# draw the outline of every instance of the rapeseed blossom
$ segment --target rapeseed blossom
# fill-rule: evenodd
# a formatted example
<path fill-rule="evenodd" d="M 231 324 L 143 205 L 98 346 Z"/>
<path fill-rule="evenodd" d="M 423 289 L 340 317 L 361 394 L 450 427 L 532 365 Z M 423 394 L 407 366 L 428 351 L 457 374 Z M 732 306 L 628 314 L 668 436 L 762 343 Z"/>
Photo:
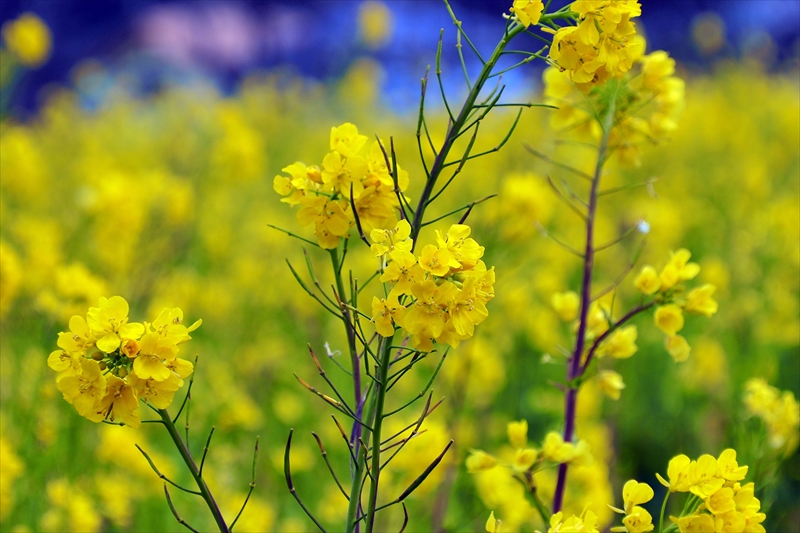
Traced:
<path fill-rule="evenodd" d="M 677 363 L 688 359 L 692 349 L 687 340 L 677 333 L 685 326 L 684 312 L 709 317 L 718 312 L 718 302 L 712 297 L 717 288 L 712 284 L 705 284 L 686 293 L 682 282 L 694 279 L 701 271 L 699 264 L 689 261 L 691 257 L 689 250 L 682 248 L 672 253 L 660 273 L 651 265 L 644 265 L 632 284 L 645 296 L 653 296 L 656 307 L 654 314 L 655 325 L 665 334 L 664 347 Z"/>
<path fill-rule="evenodd" d="M 282 169 L 290 176 L 276 175 L 273 181 L 273 190 L 285 197 L 281 201 L 293 205 L 302 205 L 296 215 L 301 226 L 314 225 L 314 231 L 320 246 L 325 249 L 334 249 L 339 245 L 340 239 L 346 237 L 358 217 L 358 222 L 365 233 L 369 234 L 375 229 L 393 228 L 397 221 L 396 212 L 408 184 L 408 173 L 397 165 L 394 169 L 390 155 L 384 155 L 385 149 L 380 141 L 373 142 L 365 155 L 360 154 L 367 141 L 367 137 L 358 133 L 357 127 L 350 122 L 331 129 L 330 138 L 330 152 L 324 156 L 321 166 L 307 166 L 303 163 L 296 162 Z"/>
<path fill-rule="evenodd" d="M 791 391 L 782 391 L 769 385 L 763 378 L 751 378 L 745 385 L 744 403 L 749 413 L 762 419 L 767 426 L 770 446 L 774 449 L 783 449 L 784 456 L 788 457 L 796 450 L 800 441 L 800 405 Z"/>
<path fill-rule="evenodd" d="M 189 327 L 183 326 L 183 312 L 178 308 L 165 308 L 152 323 L 128 323 L 128 302 L 118 295 L 110 298 L 100 297 L 99 306 L 90 308 L 85 319 L 81 316 L 73 316 L 69 322 L 70 331 L 59 333 L 58 345 L 60 349 L 52 352 L 48 359 L 48 366 L 57 372 L 56 383 L 65 400 L 73 405 L 79 414 L 95 422 L 106 420 L 134 427 L 140 426 L 139 400 L 144 401 L 159 409 L 166 409 L 172 402 L 174 394 L 193 371 L 192 363 L 178 357 L 179 345 L 191 340 L 189 334 L 201 325 L 200 319 Z"/>
<path fill-rule="evenodd" d="M 373 230 L 370 235 L 373 241 L 372 250 L 387 261 L 380 281 L 394 283 L 386 299 L 373 298 L 373 321 L 379 334 L 385 337 L 393 336 L 396 327 L 402 327 L 411 338 L 411 343 L 415 348 L 426 351 L 432 350 L 434 341 L 448 344 L 454 348 L 474 335 L 474 327 L 488 317 L 486 305 L 494 296 L 494 268 L 488 269 L 481 259 L 485 250 L 470 236 L 471 228 L 463 224 L 453 224 L 446 233 L 437 232 L 437 244 L 426 245 L 418 256 L 411 253 L 410 227 L 407 221 L 401 219 L 392 230 Z"/>
<path fill-rule="evenodd" d="M 551 125 L 558 130 L 571 130 L 581 139 L 596 143 L 602 135 L 602 129 L 596 118 L 609 104 L 609 98 L 614 99 L 614 118 L 609 138 L 609 144 L 618 159 L 627 166 L 640 166 L 640 146 L 646 142 L 659 143 L 666 141 L 677 128 L 678 119 L 683 111 L 685 86 L 683 80 L 675 76 L 675 61 L 662 50 L 644 56 L 645 42 L 638 35 L 625 48 L 630 54 L 626 61 L 616 64 L 629 66 L 612 77 L 621 78 L 620 82 L 609 91 L 599 89 L 587 95 L 590 88 L 597 84 L 597 80 L 586 82 L 579 81 L 587 78 L 585 73 L 577 76 L 571 71 L 564 72 L 555 67 L 548 67 L 543 74 L 545 85 L 544 93 L 546 102 L 559 107 L 551 116 Z M 558 32 L 575 33 L 577 26 L 563 28 Z M 655 280 L 648 278 L 648 290 L 653 290 Z M 609 79 L 609 75 L 603 74 L 600 78 Z"/>
<path fill-rule="evenodd" d="M 625 74 L 640 57 L 644 51 L 644 39 L 636 34 L 635 24 L 630 20 L 641 15 L 641 6 L 637 0 L 578 0 L 569 7 L 577 16 L 578 22 L 577 26 L 564 26 L 555 31 L 548 28 L 545 30 L 554 34 L 549 56 L 569 77 L 582 92 L 587 93 L 592 87 L 601 85 L 612 78 L 618 78 Z"/>

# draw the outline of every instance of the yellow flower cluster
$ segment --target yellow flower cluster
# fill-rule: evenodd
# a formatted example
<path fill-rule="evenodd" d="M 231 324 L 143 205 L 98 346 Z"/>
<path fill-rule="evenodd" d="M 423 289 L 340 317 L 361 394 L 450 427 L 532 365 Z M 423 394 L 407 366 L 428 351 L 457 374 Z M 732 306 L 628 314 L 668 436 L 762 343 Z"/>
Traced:
<path fill-rule="evenodd" d="M 570 533 L 574 532 L 585 533 L 599 533 L 598 526 L 598 517 L 590 510 L 586 509 L 579 517 L 574 515 L 564 520 L 564 512 L 558 512 L 552 515 L 550 519 L 550 526 L 547 533 Z"/>
<path fill-rule="evenodd" d="M 620 161 L 629 166 L 640 166 L 640 146 L 647 142 L 657 143 L 667 140 L 670 134 L 677 129 L 684 105 L 685 85 L 683 80 L 675 76 L 675 62 L 665 51 L 656 51 L 647 55 L 640 53 L 634 57 L 634 63 L 640 67 L 626 76 L 626 85 L 620 94 L 625 96 L 616 100 L 614 126 L 611 131 L 609 141 Z M 574 129 L 578 135 L 595 142 L 600 138 L 602 131 L 596 117 L 602 102 L 599 97 L 587 99 L 581 84 L 571 82 L 567 74 L 554 67 L 550 67 L 544 71 L 545 88 L 544 93 L 546 102 L 559 107 L 551 116 L 551 125 L 558 130 Z M 644 51 L 644 41 L 640 52 Z"/>
<path fill-rule="evenodd" d="M 762 419 L 768 428 L 770 446 L 775 449 L 784 449 L 784 456 L 789 457 L 797 447 L 800 440 L 800 406 L 792 391 L 783 391 L 771 386 L 764 380 L 760 378 L 754 378 L 747 381 L 745 385 L 745 393 L 744 402 L 747 409 L 750 413 Z"/>
<path fill-rule="evenodd" d="M 542 0 L 514 0 L 512 7 L 510 8 L 510 12 L 514 14 L 519 22 L 526 27 L 537 24 L 545 7 Z"/>
<path fill-rule="evenodd" d="M 48 366 L 58 373 L 56 383 L 66 401 L 72 404 L 80 415 L 95 422 L 108 420 L 136 427 L 140 426 L 139 399 L 159 409 L 165 409 L 171 404 L 175 393 L 183 384 L 183 379 L 193 372 L 193 363 L 177 357 L 179 345 L 190 340 L 189 333 L 201 326 L 201 319 L 188 328 L 183 325 L 183 312 L 178 308 L 164 309 L 152 323 L 133 323 L 128 321 L 129 305 L 120 295 L 109 298 L 100 297 L 99 306 L 90 308 L 86 316 L 73 316 L 69 322 L 70 331 L 59 333 L 57 344 L 60 349 L 52 352 L 48 359 Z"/>
<path fill-rule="evenodd" d="M 766 515 L 760 511 L 761 502 L 754 496 L 754 483 L 740 484 L 747 474 L 748 466 L 739 466 L 736 457 L 736 450 L 726 448 L 717 459 L 707 454 L 700 456 L 695 462 L 685 455 L 678 455 L 669 462 L 667 473 L 668 480 L 657 474 L 658 481 L 668 489 L 670 494 L 676 492 L 688 492 L 693 495 L 689 501 L 688 508 L 680 517 L 671 516 L 670 520 L 677 524 L 681 533 L 708 531 L 752 533 L 765 533 L 765 528 L 760 524 L 766 519 Z M 617 529 L 617 531 L 650 531 L 647 529 Z M 652 499 L 652 488 L 649 493 Z"/>
<path fill-rule="evenodd" d="M 392 160 L 384 154 L 384 148 L 380 142 L 374 141 L 366 155 L 359 155 L 366 143 L 367 137 L 359 134 L 356 126 L 350 123 L 331 128 L 330 141 L 331 152 L 324 157 L 321 166 L 308 166 L 298 161 L 282 169 L 289 177 L 277 174 L 273 181 L 273 190 L 285 197 L 281 201 L 293 206 L 301 205 L 296 217 L 303 227 L 313 224 L 320 247 L 327 249 L 337 248 L 340 237 L 346 237 L 355 220 L 350 204 L 351 194 L 362 229 L 367 233 L 376 228 L 390 228 L 397 222 L 396 211 L 400 206 L 400 195 L 408 188 L 408 173 L 397 166 L 397 184 L 392 175 Z"/>
<path fill-rule="evenodd" d="M 634 284 L 639 291 L 645 295 L 656 295 L 657 306 L 654 316 L 656 326 L 666 334 L 665 347 L 676 362 L 683 362 L 689 357 L 691 349 L 685 338 L 677 334 L 684 326 L 684 312 L 710 317 L 718 311 L 718 303 L 713 297 L 716 287 L 709 283 L 693 289 L 683 296 L 685 289 L 680 283 L 694 278 L 700 273 L 700 265 L 689 261 L 691 254 L 687 249 L 680 249 L 672 254 L 670 258 L 659 274 L 654 267 L 648 265 L 643 267 Z"/>
<path fill-rule="evenodd" d="M 624 525 L 610 529 L 615 532 L 645 533 L 653 530 L 652 515 L 640 505 L 648 502 L 654 497 L 654 490 L 646 483 L 640 483 L 634 480 L 630 480 L 625 483 L 622 490 L 624 506 L 624 509 L 612 508 L 615 512 L 625 515 L 622 521 Z"/>
<path fill-rule="evenodd" d="M 410 224 L 401 219 L 392 230 L 375 229 L 371 232 L 372 248 L 376 256 L 387 262 L 380 281 L 395 283 L 385 299 L 374 297 L 372 303 L 373 321 L 379 334 L 385 337 L 393 336 L 396 327 L 403 327 L 410 336 L 414 347 L 426 351 L 432 350 L 434 341 L 457 347 L 461 341 L 472 337 L 476 326 L 488 316 L 486 305 L 494 296 L 495 268 L 488 269 L 481 259 L 485 249 L 469 236 L 471 231 L 468 225 L 453 224 L 445 234 L 437 230 L 437 245 L 426 245 L 418 257 L 411 253 Z"/>
<path fill-rule="evenodd" d="M 540 465 L 545 461 L 554 464 L 566 463 L 583 465 L 591 463 L 593 459 L 586 441 L 580 439 L 577 443 L 565 442 L 559 433 L 552 431 L 546 435 L 540 450 L 528 447 L 527 434 L 529 428 L 526 420 L 508 423 L 507 431 L 510 444 L 516 451 L 512 462 L 504 462 L 493 456 L 481 450 L 471 450 L 466 462 L 468 472 L 474 473 L 494 468 L 499 465 L 505 466 L 515 473 L 532 473 L 540 469 Z"/>
<path fill-rule="evenodd" d="M 619 78 L 627 72 L 644 51 L 644 40 L 636 34 L 635 25 L 630 19 L 641 15 L 641 6 L 637 0 L 579 0 L 572 3 L 570 9 L 578 15 L 578 25 L 562 27 L 556 31 L 548 30 L 554 34 L 549 56 L 569 77 L 583 93 L 588 93 L 591 88 L 604 83 L 611 78 Z"/>
<path fill-rule="evenodd" d="M 49 28 L 37 15 L 28 12 L 22 14 L 19 18 L 5 23 L 2 27 L 2 36 L 6 45 L 20 63 L 29 67 L 37 67 L 46 61 L 50 55 L 52 38 Z"/>

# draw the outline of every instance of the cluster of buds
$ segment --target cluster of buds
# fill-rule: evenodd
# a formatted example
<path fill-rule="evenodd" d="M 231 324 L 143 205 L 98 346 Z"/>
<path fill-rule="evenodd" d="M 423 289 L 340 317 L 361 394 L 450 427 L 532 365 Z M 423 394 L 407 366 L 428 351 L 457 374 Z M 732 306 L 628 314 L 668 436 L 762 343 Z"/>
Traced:
<path fill-rule="evenodd" d="M 281 170 L 290 176 L 276 175 L 273 181 L 273 190 L 285 197 L 281 201 L 293 206 L 300 205 L 297 215 L 298 220 L 302 226 L 314 225 L 315 233 L 321 248 L 332 249 L 338 246 L 340 238 L 347 236 L 356 219 L 351 206 L 351 199 L 363 231 L 369 233 L 372 229 L 392 227 L 397 221 L 396 214 L 403 192 L 407 188 L 409 180 L 407 172 L 396 166 L 379 141 L 373 142 L 366 155 L 360 155 L 368 137 L 359 134 L 356 126 L 350 123 L 331 128 L 330 143 L 331 152 L 324 157 L 321 166 L 308 166 L 298 161 Z"/>
<path fill-rule="evenodd" d="M 136 427 L 140 426 L 139 399 L 159 409 L 165 409 L 172 403 L 175 392 L 183 386 L 183 380 L 193 372 L 193 363 L 178 357 L 179 345 L 190 340 L 189 333 L 202 325 L 200 319 L 188 328 L 182 324 L 183 314 L 180 308 L 164 309 L 152 323 L 134 323 L 128 321 L 128 302 L 119 295 L 108 298 L 100 298 L 98 307 L 89 308 L 86 317 L 74 315 L 69 322 L 70 331 L 59 333 L 57 344 L 60 349 L 52 352 L 48 359 L 48 365 L 57 373 L 56 382 L 66 401 L 73 405 L 80 415 L 95 422 L 106 420 Z"/>
<path fill-rule="evenodd" d="M 681 283 L 695 278 L 700 273 L 700 265 L 689 261 L 691 254 L 686 248 L 673 253 L 660 273 L 650 265 L 644 266 L 634 282 L 637 289 L 645 295 L 655 295 L 656 310 L 654 316 L 656 326 L 666 334 L 665 347 L 676 362 L 684 361 L 689 357 L 691 349 L 685 338 L 677 334 L 684 326 L 684 312 L 710 317 L 718 311 L 718 303 L 713 297 L 716 287 L 711 284 L 705 284 L 684 294 L 686 289 Z"/>
<path fill-rule="evenodd" d="M 588 93 L 592 87 L 601 85 L 611 78 L 619 78 L 627 72 L 644 51 L 644 40 L 636 34 L 635 24 L 630 20 L 641 15 L 641 6 L 637 0 L 579 0 L 572 3 L 569 9 L 577 15 L 578 25 L 559 28 L 556 32 L 543 26 L 543 30 L 554 34 L 549 56 L 569 77 L 582 92 Z"/>
<path fill-rule="evenodd" d="M 784 458 L 790 456 L 797 448 L 800 438 L 800 405 L 791 391 L 783 391 L 771 386 L 764 380 L 760 378 L 751 378 L 745 385 L 745 391 L 744 402 L 748 412 L 762 419 L 767 427 L 770 446 L 777 450 L 783 449 Z"/>
<path fill-rule="evenodd" d="M 675 76 L 675 62 L 664 50 L 645 55 L 639 53 L 634 59 L 634 65 L 638 67 L 630 71 L 625 78 L 625 85 L 615 92 L 615 114 L 613 127 L 610 132 L 609 142 L 620 161 L 629 166 L 638 166 L 640 162 L 640 146 L 647 142 L 658 143 L 665 141 L 676 128 L 684 106 L 685 84 L 681 78 Z M 609 96 L 599 93 L 587 99 L 579 84 L 572 82 L 567 74 L 554 67 L 548 67 L 544 73 L 545 88 L 544 93 L 546 102 L 559 107 L 551 116 L 551 125 L 558 130 L 572 130 L 587 141 L 596 142 L 602 136 L 602 130 L 595 117 L 598 110 L 609 104 L 602 101 Z M 640 51 L 644 51 L 644 40 Z"/>
<path fill-rule="evenodd" d="M 470 474 L 494 468 L 498 466 L 504 466 L 515 474 L 525 474 L 532 475 L 546 466 L 566 463 L 580 465 L 590 464 L 593 460 L 588 443 L 582 439 L 575 442 L 565 442 L 560 434 L 554 431 L 549 432 L 545 437 L 539 450 L 528 446 L 528 441 L 527 437 L 528 427 L 527 421 L 523 420 L 508 423 L 507 428 L 508 440 L 515 452 L 512 461 L 505 461 L 481 450 L 471 450 L 470 454 L 465 463 Z M 529 484 L 528 477 L 522 475 L 521 480 Z"/>
<path fill-rule="evenodd" d="M 494 297 L 495 268 L 488 269 L 482 260 L 484 248 L 469 236 L 471 229 L 463 224 L 453 224 L 446 233 L 437 232 L 437 245 L 425 245 L 419 257 L 412 254 L 413 243 L 410 237 L 410 226 L 407 221 L 401 219 L 393 229 L 371 231 L 372 249 L 377 257 L 386 262 L 381 281 L 395 283 L 386 298 L 373 298 L 373 321 L 379 334 L 385 337 L 393 336 L 396 327 L 402 327 L 410 335 L 413 347 L 425 351 L 432 350 L 434 341 L 457 347 L 461 341 L 472 337 L 475 325 L 480 323 L 489 315 L 485 305 Z"/>

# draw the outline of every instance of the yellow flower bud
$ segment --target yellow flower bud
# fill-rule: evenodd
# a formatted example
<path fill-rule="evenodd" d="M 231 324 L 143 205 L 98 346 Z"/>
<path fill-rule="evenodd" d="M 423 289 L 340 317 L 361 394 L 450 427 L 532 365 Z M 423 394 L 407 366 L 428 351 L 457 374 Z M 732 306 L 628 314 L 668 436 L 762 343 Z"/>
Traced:
<path fill-rule="evenodd" d="M 676 362 L 682 362 L 687 360 L 691 352 L 691 348 L 685 338 L 679 335 L 668 335 L 665 340 L 665 347 Z"/>
<path fill-rule="evenodd" d="M 709 317 L 716 313 L 718 309 L 718 302 L 711 297 L 717 288 L 711 284 L 707 284 L 694 289 L 687 294 L 687 300 L 684 308 L 687 312 L 691 312 L 703 315 Z"/>
<path fill-rule="evenodd" d="M 636 325 L 630 325 L 615 330 L 604 342 L 598 351 L 598 355 L 609 355 L 618 359 L 628 358 L 635 354 L 638 348 L 635 343 L 638 333 Z"/>
<path fill-rule="evenodd" d="M 651 295 L 658 291 L 661 287 L 661 281 L 658 276 L 657 272 L 654 267 L 648 265 L 643 267 L 641 272 L 634 282 L 635 287 L 641 292 L 646 295 Z"/>
<path fill-rule="evenodd" d="M 606 370 L 599 372 L 598 379 L 601 390 L 610 398 L 617 401 L 621 395 L 621 391 L 625 388 L 625 384 L 621 375 L 613 371 Z"/>
<path fill-rule="evenodd" d="M 536 449 L 527 448 L 517 450 L 513 466 L 514 470 L 521 472 L 524 472 L 531 468 L 536 461 L 538 455 Z"/>
<path fill-rule="evenodd" d="M 509 422 L 507 426 L 507 430 L 509 441 L 513 447 L 519 449 L 524 448 L 527 444 L 527 440 L 528 424 L 526 420 L 522 420 L 518 422 Z"/>
<path fill-rule="evenodd" d="M 684 327 L 684 320 L 681 308 L 675 304 L 669 304 L 658 308 L 657 309 L 654 316 L 656 326 L 660 329 L 667 335 L 674 335 Z"/>
<path fill-rule="evenodd" d="M 469 473 L 473 473 L 494 468 L 497 464 L 497 460 L 491 455 L 481 450 L 471 450 L 470 456 L 467 458 L 466 463 L 467 469 Z"/>
<path fill-rule="evenodd" d="M 567 322 L 571 322 L 577 318 L 580 302 L 578 294 L 572 291 L 561 293 L 554 293 L 551 299 L 551 305 L 562 321 Z"/>

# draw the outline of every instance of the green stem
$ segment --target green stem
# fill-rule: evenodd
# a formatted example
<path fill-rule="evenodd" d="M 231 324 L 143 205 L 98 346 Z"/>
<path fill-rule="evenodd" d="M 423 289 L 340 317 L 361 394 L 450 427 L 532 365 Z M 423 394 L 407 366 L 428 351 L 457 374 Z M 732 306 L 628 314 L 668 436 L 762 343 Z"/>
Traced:
<path fill-rule="evenodd" d="M 663 528 L 664 516 L 667 503 L 669 498 L 671 494 L 672 493 L 668 490 L 663 501 L 660 514 L 659 527 L 659 533 L 663 533 Z"/>
<path fill-rule="evenodd" d="M 393 336 L 383 340 L 380 355 L 380 369 L 377 376 L 378 381 L 376 385 L 375 416 L 373 425 L 371 469 L 372 478 L 368 503 L 367 518 L 367 533 L 373 532 L 376 509 L 381 462 L 380 448 L 382 424 L 384 416 L 384 409 L 385 397 L 388 386 L 388 376 Z"/>
<path fill-rule="evenodd" d="M 457 138 L 462 134 L 462 130 L 467 122 L 474 108 L 477 98 L 509 42 L 517 35 L 525 30 L 524 25 L 518 24 L 511 28 L 501 41 L 497 45 L 493 53 L 483 66 L 476 82 L 470 89 L 469 93 L 455 121 L 451 123 L 445 139 L 439 152 L 436 156 L 430 171 L 430 175 L 427 181 L 417 207 L 412 225 L 411 236 L 416 246 L 417 237 L 422 226 L 423 216 L 433 192 L 434 187 L 441 173 L 444 169 L 447 158 Z"/>
<path fill-rule="evenodd" d="M 180 454 L 188 468 L 202 496 L 210 510 L 219 529 L 220 533 L 229 533 L 229 528 L 224 519 L 220 510 L 198 468 L 194 461 L 188 448 L 181 438 L 175 425 L 167 410 L 163 409 L 157 409 L 164 425 L 167 429 Z"/>

